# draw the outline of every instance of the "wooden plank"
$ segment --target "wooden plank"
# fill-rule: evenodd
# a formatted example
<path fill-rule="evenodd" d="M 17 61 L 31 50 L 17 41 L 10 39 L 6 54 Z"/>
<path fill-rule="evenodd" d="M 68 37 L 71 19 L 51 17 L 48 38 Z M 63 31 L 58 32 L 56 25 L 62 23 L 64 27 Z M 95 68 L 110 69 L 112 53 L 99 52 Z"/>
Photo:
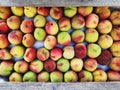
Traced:
<path fill-rule="evenodd" d="M 120 0 L 0 0 L 0 6 L 27 6 L 25 5 L 34 6 L 48 6 L 46 7 L 51 6 L 68 6 L 72 5 L 77 6 L 120 6 Z"/>
<path fill-rule="evenodd" d="M 85 82 L 83 83 L 1 83 L 0 86 L 0 90 L 119 90 L 120 88 L 120 82 L 98 82 L 100 83 L 96 82 L 91 82 L 87 83 L 89 82 Z"/>

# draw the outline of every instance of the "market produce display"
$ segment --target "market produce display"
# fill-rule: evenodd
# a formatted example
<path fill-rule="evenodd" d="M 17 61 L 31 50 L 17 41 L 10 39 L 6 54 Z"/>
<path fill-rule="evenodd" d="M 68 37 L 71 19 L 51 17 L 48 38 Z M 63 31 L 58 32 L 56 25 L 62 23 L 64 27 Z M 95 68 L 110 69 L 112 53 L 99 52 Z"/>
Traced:
<path fill-rule="evenodd" d="M 11 6 L 13 7 L 0 7 L 0 82 L 41 82 L 97 82 L 116 81 L 120 81 L 120 10 L 114 10 L 109 7 L 94 7 L 90 6 L 82 7 L 76 7 L 72 6 L 64 7 L 35 7 L 31 6 L 17 7 Z"/>

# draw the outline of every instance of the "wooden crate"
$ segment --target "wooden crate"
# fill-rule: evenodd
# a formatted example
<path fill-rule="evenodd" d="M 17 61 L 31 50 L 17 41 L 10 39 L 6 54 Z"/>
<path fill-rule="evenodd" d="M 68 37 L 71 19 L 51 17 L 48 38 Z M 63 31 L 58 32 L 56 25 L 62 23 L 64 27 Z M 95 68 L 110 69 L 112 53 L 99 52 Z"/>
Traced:
<path fill-rule="evenodd" d="M 29 5 L 36 6 L 48 6 L 46 7 L 51 6 L 72 6 L 70 5 L 75 6 L 119 6 L 120 4 L 120 0 L 0 0 L 0 6 L 27 6 L 25 5 L 29 6 L 27 5 L 31 6 Z"/>
<path fill-rule="evenodd" d="M 7 82 L 5 83 L 0 83 L 0 90 L 120 90 L 120 82 L 85 82 L 69 83 L 41 83 L 37 82 L 29 83 L 28 82 L 24 83 L 13 83 Z M 75 6 L 112 6 L 116 8 L 120 6 L 120 0 L 0 0 L 0 6 L 44 6 L 48 7 L 49 6 L 72 6 L 70 5 Z"/>

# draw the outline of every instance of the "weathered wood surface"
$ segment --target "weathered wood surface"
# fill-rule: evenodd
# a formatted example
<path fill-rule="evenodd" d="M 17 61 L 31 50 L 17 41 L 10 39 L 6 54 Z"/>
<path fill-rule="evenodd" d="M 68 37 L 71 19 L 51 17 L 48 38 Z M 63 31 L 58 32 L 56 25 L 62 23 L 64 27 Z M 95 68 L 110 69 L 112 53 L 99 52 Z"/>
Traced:
<path fill-rule="evenodd" d="M 72 5 L 77 6 L 120 6 L 120 0 L 0 0 L 0 6 L 23 6 L 27 5 L 38 6 L 68 6 Z"/>
<path fill-rule="evenodd" d="M 87 82 L 85 83 L 1 83 L 0 86 L 0 90 L 120 90 L 120 83 L 118 82 L 106 82 L 108 83 L 104 82 L 97 83 L 89 82 L 89 83 Z"/>

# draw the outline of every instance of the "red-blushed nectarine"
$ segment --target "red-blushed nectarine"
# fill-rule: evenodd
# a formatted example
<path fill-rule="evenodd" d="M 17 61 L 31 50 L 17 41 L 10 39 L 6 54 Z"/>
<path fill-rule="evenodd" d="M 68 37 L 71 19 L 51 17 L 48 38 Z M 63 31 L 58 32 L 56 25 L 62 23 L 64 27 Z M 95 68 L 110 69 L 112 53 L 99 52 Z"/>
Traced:
<path fill-rule="evenodd" d="M 105 19 L 109 18 L 109 17 L 111 13 L 110 8 L 106 6 L 102 6 L 100 7 L 95 7 L 95 13 L 98 14 L 100 19 Z"/>
<path fill-rule="evenodd" d="M 113 28 L 110 33 L 111 36 L 114 41 L 116 41 L 120 40 L 120 27 L 113 27 Z"/>
<path fill-rule="evenodd" d="M 0 33 L 8 33 L 10 30 L 6 22 L 4 21 L 6 20 L 0 20 Z"/>
<path fill-rule="evenodd" d="M 2 7 L 1 5 L 0 10 L 1 14 L 0 12 L 0 18 L 2 19 L 6 19 L 11 15 L 11 11 L 9 7 Z"/>
<path fill-rule="evenodd" d="M 75 56 L 78 58 L 85 58 L 87 54 L 87 50 L 86 46 L 82 43 L 79 43 L 75 45 Z"/>
<path fill-rule="evenodd" d="M 65 17 L 64 17 L 60 19 L 58 23 L 60 31 L 69 31 L 71 28 L 71 23 L 69 19 Z"/>
<path fill-rule="evenodd" d="M 58 20 L 63 16 L 63 11 L 61 7 L 52 7 L 50 10 L 50 15 L 53 19 Z"/>
<path fill-rule="evenodd" d="M 22 75 L 20 73 L 14 72 L 9 76 L 9 82 L 22 82 Z"/>
<path fill-rule="evenodd" d="M 97 82 L 106 82 L 107 80 L 107 73 L 104 71 L 100 69 L 98 69 L 93 72 L 94 81 Z"/>
<path fill-rule="evenodd" d="M 65 72 L 69 70 L 70 66 L 70 64 L 68 60 L 64 58 L 60 58 L 57 62 L 57 69 L 62 72 Z"/>
<path fill-rule="evenodd" d="M 29 33 L 33 32 L 33 26 L 34 28 L 33 23 L 31 20 L 23 20 L 20 26 L 21 31 L 24 33 Z"/>
<path fill-rule="evenodd" d="M 50 52 L 50 58 L 55 61 L 56 61 L 62 57 L 62 49 L 58 48 L 53 48 Z"/>
<path fill-rule="evenodd" d="M 31 47 L 32 48 L 27 48 L 25 51 L 24 56 L 23 56 L 25 61 L 28 62 L 32 62 L 36 57 L 36 50 L 35 49 Z"/>
<path fill-rule="evenodd" d="M 77 79 L 81 82 L 92 82 L 93 80 L 93 76 L 91 72 L 84 70 L 83 70 L 79 72 L 78 75 L 79 79 Z"/>
<path fill-rule="evenodd" d="M 110 17 L 109 17 L 111 22 L 112 22 L 113 25 L 120 25 L 120 21 L 119 23 L 120 17 L 120 11 L 116 10 L 114 11 L 112 11 Z"/>
<path fill-rule="evenodd" d="M 98 63 L 99 64 L 103 65 L 107 65 L 111 62 L 112 58 L 112 53 L 110 51 L 106 50 L 102 50 L 100 56 L 99 55 L 96 59 Z"/>
<path fill-rule="evenodd" d="M 72 40 L 76 43 L 82 43 L 84 41 L 85 37 L 85 35 L 83 31 L 78 29 L 79 30 L 74 30 L 71 35 Z"/>
<path fill-rule="evenodd" d="M 78 7 L 78 13 L 83 16 L 85 17 L 86 16 L 92 13 L 93 9 L 93 7 L 91 6 L 80 6 L 82 7 Z"/>
<path fill-rule="evenodd" d="M 99 20 L 99 18 L 97 14 L 93 13 L 91 14 L 90 14 L 87 16 L 85 21 L 87 29 L 88 28 L 96 28 L 98 24 Z"/>
<path fill-rule="evenodd" d="M 77 82 L 78 81 L 78 77 L 77 73 L 71 70 L 64 73 L 64 82 Z"/>
<path fill-rule="evenodd" d="M 49 9 L 51 8 L 47 7 L 38 7 L 37 9 L 37 13 L 44 16 L 48 16 L 49 14 Z"/>
<path fill-rule="evenodd" d="M 7 40 L 7 35 L 3 34 L 0 34 L 0 49 L 2 49 L 8 47 L 9 43 L 8 38 Z"/>
<path fill-rule="evenodd" d="M 12 55 L 10 53 L 7 49 L 0 49 L 0 60 L 8 60 L 12 59 Z"/>
<path fill-rule="evenodd" d="M 12 61 L 2 61 L 0 64 L 0 75 L 3 76 L 9 76 L 12 72 L 13 68 L 13 64 L 14 65 Z"/>
<path fill-rule="evenodd" d="M 58 25 L 55 21 L 48 21 L 45 26 L 45 29 L 48 34 L 52 35 L 56 35 L 57 34 L 59 30 Z"/>
<path fill-rule="evenodd" d="M 42 61 L 44 61 L 48 59 L 49 57 L 49 51 L 45 48 L 39 48 L 37 51 L 37 58 Z"/>
<path fill-rule="evenodd" d="M 116 71 L 111 70 L 107 72 L 108 81 L 120 81 L 120 73 Z"/>
<path fill-rule="evenodd" d="M 20 17 L 13 15 L 15 16 L 9 16 L 11 17 L 7 18 L 7 24 L 10 29 L 15 30 L 19 29 L 21 22 L 21 21 Z"/>
<path fill-rule="evenodd" d="M 49 59 L 45 61 L 44 64 L 44 68 L 47 72 L 51 72 L 55 70 L 56 69 L 56 65 L 55 61 L 54 61 L 50 59 Z"/>
<path fill-rule="evenodd" d="M 23 82 L 36 82 L 37 80 L 37 76 L 34 72 L 30 71 L 26 72 L 23 76 Z"/>
<path fill-rule="evenodd" d="M 116 57 L 112 58 L 112 59 L 109 65 L 110 69 L 114 70 L 115 71 L 120 71 L 120 58 L 119 57 Z"/>
<path fill-rule="evenodd" d="M 52 35 L 49 35 L 45 38 L 44 43 L 44 47 L 49 50 L 53 49 L 56 45 L 57 43 L 56 37 Z"/>
<path fill-rule="evenodd" d="M 92 72 L 96 70 L 98 66 L 98 64 L 96 60 L 97 59 L 91 58 L 87 58 L 83 61 L 83 65 L 86 70 Z"/>
<path fill-rule="evenodd" d="M 24 60 L 20 60 L 20 61 L 15 62 L 14 66 L 14 70 L 18 73 L 24 73 L 28 71 L 29 64 L 25 61 Z"/>
<path fill-rule="evenodd" d="M 9 42 L 12 44 L 16 45 L 21 44 L 22 40 L 23 36 L 22 38 L 23 34 L 20 30 L 15 30 L 10 32 L 9 31 L 8 38 Z"/>
<path fill-rule="evenodd" d="M 32 61 L 29 66 L 29 69 L 35 73 L 40 73 L 43 69 L 43 62 L 37 59 L 33 61 Z"/>
<path fill-rule="evenodd" d="M 38 82 L 48 82 L 50 77 L 49 73 L 47 71 L 43 71 L 39 73 L 37 79 L 38 77 Z"/>
<path fill-rule="evenodd" d="M 59 71 L 54 71 L 50 73 L 50 81 L 53 82 L 63 82 L 63 73 L 62 73 Z"/>

